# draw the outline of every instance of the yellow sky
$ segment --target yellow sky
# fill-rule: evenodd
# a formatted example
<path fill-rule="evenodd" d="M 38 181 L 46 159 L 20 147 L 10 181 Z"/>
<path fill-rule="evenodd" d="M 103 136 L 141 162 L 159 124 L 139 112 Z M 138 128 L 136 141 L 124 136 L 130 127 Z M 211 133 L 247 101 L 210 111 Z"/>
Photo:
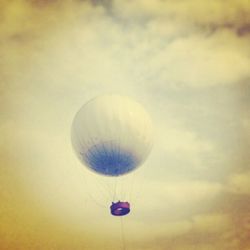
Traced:
<path fill-rule="evenodd" d="M 248 0 L 219 0 L 207 1 L 189 0 L 185 1 L 107 0 L 78 1 L 74 0 L 16 0 L 8 1 L 0 0 L 0 136 L 0 250 L 14 249 L 103 250 L 121 249 L 125 245 L 127 250 L 250 250 L 250 172 L 249 168 L 250 92 L 249 86 L 250 72 L 250 5 Z M 107 192 L 112 192 L 113 180 L 90 173 L 76 158 L 71 147 L 70 130 L 73 117 L 82 104 L 98 94 L 113 93 L 127 95 L 139 101 L 151 115 L 154 124 L 155 136 L 154 148 L 147 162 L 133 174 L 119 179 L 120 194 L 126 192 L 122 189 L 127 186 L 132 209 L 131 214 L 123 218 L 124 232 L 124 242 L 121 237 L 121 220 L 109 215 L 110 196 Z"/>

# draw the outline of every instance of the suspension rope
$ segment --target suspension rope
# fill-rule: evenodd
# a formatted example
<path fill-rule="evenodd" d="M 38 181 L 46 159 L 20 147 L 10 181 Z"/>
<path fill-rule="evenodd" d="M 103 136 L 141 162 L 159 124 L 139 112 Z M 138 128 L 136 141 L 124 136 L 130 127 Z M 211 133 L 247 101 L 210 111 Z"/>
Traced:
<path fill-rule="evenodd" d="M 130 181 L 129 185 L 128 196 L 129 201 L 133 202 L 133 197 L 132 196 L 134 188 L 135 177 L 135 173 L 133 172 L 131 175 Z"/>
<path fill-rule="evenodd" d="M 121 250 L 126 250 L 126 244 L 125 240 L 124 227 L 123 217 L 121 215 L 120 219 L 121 225 L 121 243 L 122 245 Z"/>
<path fill-rule="evenodd" d="M 113 201 L 115 201 L 117 191 L 116 193 L 117 186 L 118 178 L 119 177 L 115 177 L 114 190 L 113 197 Z"/>

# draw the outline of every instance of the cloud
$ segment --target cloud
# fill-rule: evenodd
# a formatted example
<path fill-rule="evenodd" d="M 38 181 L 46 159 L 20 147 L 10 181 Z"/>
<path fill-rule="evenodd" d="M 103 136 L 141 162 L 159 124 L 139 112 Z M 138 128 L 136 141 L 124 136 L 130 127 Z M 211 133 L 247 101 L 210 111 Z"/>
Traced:
<path fill-rule="evenodd" d="M 130 86 L 131 92 L 142 85 L 151 88 L 156 85 L 161 89 L 184 86 L 198 87 L 234 84 L 249 77 L 248 71 L 249 59 L 246 55 L 249 51 L 246 39 L 241 39 L 235 34 L 229 30 L 218 32 L 210 37 L 203 32 L 195 29 L 196 23 L 211 22 L 219 23 L 222 13 L 232 19 L 241 20 L 238 16 L 241 10 L 248 11 L 247 4 L 230 1 L 224 12 L 224 4 L 220 1 L 213 1 L 213 3 L 201 4 L 195 1 L 172 3 L 165 1 L 145 2 L 147 1 L 114 1 L 111 10 L 112 15 L 101 5 L 92 6 L 88 1 L 80 2 L 55 2 L 51 4 L 46 3 L 46 8 L 39 7 L 41 2 L 31 6 L 27 1 L 13 1 L 3 5 L 4 20 L 2 24 L 2 35 L 5 40 L 3 52 L 4 63 L 2 73 L 7 81 L 14 78 L 23 78 L 25 73 L 35 64 L 37 68 L 30 77 L 34 81 L 38 81 L 33 74 L 46 74 L 45 80 L 50 81 L 59 86 L 71 82 L 82 82 L 108 89 L 125 89 L 123 85 Z M 115 17 L 121 14 L 129 17 L 126 23 L 119 22 Z M 139 23 L 134 20 L 138 15 L 143 18 Z M 28 61 L 26 65 L 21 64 L 24 57 Z M 127 25 L 131 19 L 132 25 Z M 59 74 L 63 69 L 64 75 Z M 161 17 L 167 17 L 167 21 Z"/>
<path fill-rule="evenodd" d="M 134 249 L 198 249 L 202 250 L 215 249 L 222 250 L 247 249 L 249 242 L 246 235 L 249 230 L 249 215 L 246 211 L 249 192 L 249 172 L 241 170 L 247 168 L 248 156 L 247 152 L 249 123 L 246 113 L 248 109 L 247 84 L 249 77 L 249 1 L 217 1 L 201 2 L 196 0 L 182 1 L 90 1 L 37 1 L 14 0 L 0 2 L 1 67 L 0 72 L 1 117 L 0 130 L 2 135 L 0 144 L 1 164 L 1 194 L 4 218 L 0 227 L 1 245 L 8 248 L 32 249 L 37 246 L 41 248 L 59 248 L 118 249 L 120 245 L 120 224 L 108 213 L 113 184 L 88 172 L 75 158 L 71 148 L 69 133 L 74 114 L 84 102 L 99 94 L 110 92 L 128 95 L 142 103 L 152 116 L 156 133 L 155 147 L 148 161 L 134 175 L 134 186 L 130 186 L 133 176 L 125 176 L 117 187 L 122 192 L 123 183 L 131 192 L 131 213 L 125 220 L 128 246 Z"/>
<path fill-rule="evenodd" d="M 227 247 L 230 249 L 232 249 L 238 245 L 231 238 L 229 243 L 226 241 L 227 237 L 232 237 L 235 239 L 233 231 L 231 230 L 233 226 L 231 218 L 229 215 L 222 213 L 205 213 L 194 215 L 191 219 L 185 220 L 178 220 L 171 222 L 159 222 L 157 228 L 154 228 L 154 224 L 150 225 L 150 230 L 149 225 L 144 223 L 139 226 L 135 223 L 134 224 L 130 224 L 128 228 L 136 227 L 138 228 L 143 227 L 148 229 L 147 231 L 141 229 L 140 232 L 144 231 L 145 242 L 140 242 L 141 246 L 145 245 L 145 247 L 156 247 L 156 249 L 162 249 L 167 247 L 169 249 L 197 249 L 197 245 L 201 249 L 223 249 Z M 159 232 L 156 234 L 153 232 Z"/>
<path fill-rule="evenodd" d="M 114 9 L 118 11 L 123 16 L 130 18 L 131 17 L 138 17 L 145 16 L 149 18 L 161 18 L 163 17 L 188 21 L 192 21 L 197 24 L 202 23 L 204 24 L 213 23 L 219 24 L 224 23 L 232 23 L 234 24 L 243 23 L 249 20 L 240 18 L 240 14 L 245 14 L 249 12 L 249 6 L 247 1 L 233 1 L 235 0 L 228 1 L 226 5 L 220 0 L 215 0 L 205 4 L 200 2 L 196 0 L 187 1 L 180 1 L 173 3 L 169 1 L 162 1 L 158 0 L 153 2 L 149 2 L 141 0 L 132 1 L 126 1 L 116 0 L 113 5 Z"/>
<path fill-rule="evenodd" d="M 227 190 L 232 193 L 234 194 L 245 195 L 250 195 L 250 172 L 248 171 L 249 172 L 237 173 L 230 175 L 227 182 Z"/>
<path fill-rule="evenodd" d="M 194 168 L 202 168 L 204 164 L 202 162 L 202 156 L 215 151 L 215 147 L 212 142 L 203 138 L 199 138 L 199 135 L 193 131 L 189 131 L 182 128 L 178 128 L 178 126 L 172 127 L 168 125 L 163 124 L 162 128 L 158 130 L 158 135 L 159 137 L 157 143 L 162 145 L 162 149 L 166 155 L 182 155 L 186 162 L 190 161 Z M 163 141 L 162 135 L 166 135 Z"/>
<path fill-rule="evenodd" d="M 210 213 L 212 214 L 203 214 L 194 216 L 193 220 L 192 220 L 194 224 L 193 225 L 193 230 L 202 233 L 208 233 L 206 234 L 213 233 L 221 233 L 231 228 L 232 224 L 232 220 L 231 220 L 230 216 L 229 216 L 225 214 L 216 214 Z"/>
<path fill-rule="evenodd" d="M 223 192 L 223 186 L 219 183 L 215 183 L 204 181 L 177 181 L 173 182 L 167 181 L 143 181 L 137 178 L 138 183 L 134 184 L 133 193 L 131 200 L 136 212 L 140 212 L 143 217 L 147 216 L 149 220 L 162 220 L 162 214 L 164 214 L 165 220 L 170 220 L 174 218 L 178 219 L 184 216 L 191 216 L 200 211 L 206 211 L 216 200 Z M 141 217 L 139 213 L 137 217 Z"/>

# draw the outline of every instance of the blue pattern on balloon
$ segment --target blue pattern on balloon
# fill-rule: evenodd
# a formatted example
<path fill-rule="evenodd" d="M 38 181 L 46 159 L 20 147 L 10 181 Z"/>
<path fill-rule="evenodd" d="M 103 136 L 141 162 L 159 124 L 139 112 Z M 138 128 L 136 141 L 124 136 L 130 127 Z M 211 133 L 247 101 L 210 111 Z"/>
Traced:
<path fill-rule="evenodd" d="M 138 163 L 136 158 L 132 153 L 114 146 L 113 144 L 107 143 L 100 143 L 91 147 L 83 156 L 84 160 L 86 161 L 90 168 L 97 172 L 101 174 L 112 176 L 116 176 L 121 175 L 127 173 L 131 171 L 136 167 Z"/>

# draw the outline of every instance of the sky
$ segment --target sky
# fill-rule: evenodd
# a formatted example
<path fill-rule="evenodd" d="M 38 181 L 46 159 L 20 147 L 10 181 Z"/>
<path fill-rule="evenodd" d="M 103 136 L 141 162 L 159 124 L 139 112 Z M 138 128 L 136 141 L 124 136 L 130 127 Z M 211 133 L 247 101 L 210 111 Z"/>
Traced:
<path fill-rule="evenodd" d="M 170 1 L 166 0 L 94 0 L 90 1 L 70 0 L 0 0 L 0 170 L 0 250 L 26 249 L 39 250 L 115 250 L 119 249 L 134 250 L 250 250 L 250 171 L 249 167 L 250 127 L 250 4 L 248 0 L 213 0 L 209 1 L 187 0 Z M 145 164 L 129 175 L 118 178 L 118 189 L 131 204 L 131 213 L 122 219 L 110 216 L 109 210 L 114 182 L 112 178 L 95 175 L 79 162 L 72 149 L 70 138 L 70 129 L 74 115 L 85 102 L 96 96 L 109 93 L 129 96 L 142 104 L 151 116 L 154 127 L 154 146 Z"/>

